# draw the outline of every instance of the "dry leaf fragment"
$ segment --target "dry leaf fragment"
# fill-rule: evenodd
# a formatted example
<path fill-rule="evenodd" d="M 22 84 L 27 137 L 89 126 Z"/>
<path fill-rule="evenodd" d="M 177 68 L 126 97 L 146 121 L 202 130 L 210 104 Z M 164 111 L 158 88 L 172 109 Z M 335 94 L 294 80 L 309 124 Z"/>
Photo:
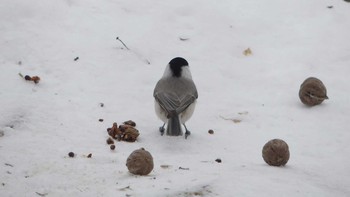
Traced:
<path fill-rule="evenodd" d="M 246 56 L 252 55 L 252 52 L 250 48 L 246 48 L 248 49 L 244 50 L 243 54 Z"/>
<path fill-rule="evenodd" d="M 246 111 L 241 111 L 243 112 L 238 112 L 239 115 L 246 115 L 250 112 Z"/>
<path fill-rule="evenodd" d="M 243 120 L 237 119 L 233 119 L 231 120 L 235 123 L 239 123 Z"/>
<path fill-rule="evenodd" d="M 126 187 L 118 189 L 121 191 L 132 190 L 130 186 L 126 186 Z"/>
<path fill-rule="evenodd" d="M 170 168 L 170 165 L 160 165 L 161 168 L 166 169 Z"/>
<path fill-rule="evenodd" d="M 183 37 L 179 37 L 180 41 L 185 41 L 189 40 L 189 38 Z"/>
<path fill-rule="evenodd" d="M 40 79 L 41 78 L 37 76 L 33 76 L 32 79 L 32 80 L 35 84 L 39 83 Z"/>
<path fill-rule="evenodd" d="M 235 123 L 239 123 L 243 120 L 231 118 L 226 118 L 222 116 L 219 116 L 224 120 L 229 120 Z"/>

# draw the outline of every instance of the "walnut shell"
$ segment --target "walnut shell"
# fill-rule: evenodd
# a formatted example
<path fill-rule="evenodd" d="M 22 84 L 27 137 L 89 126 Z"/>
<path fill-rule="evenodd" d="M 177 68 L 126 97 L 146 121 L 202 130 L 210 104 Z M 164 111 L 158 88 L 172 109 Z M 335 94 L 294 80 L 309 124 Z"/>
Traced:
<path fill-rule="evenodd" d="M 114 144 L 114 140 L 113 139 L 109 137 L 106 141 L 106 142 L 108 145 L 113 144 Z"/>
<path fill-rule="evenodd" d="M 325 99 L 328 99 L 327 92 L 326 88 L 322 82 L 322 81 L 314 77 L 309 77 L 301 84 L 299 92 L 299 97 L 302 103 L 309 106 L 313 106 L 321 104 Z"/>
<path fill-rule="evenodd" d="M 275 139 L 268 141 L 264 146 L 262 150 L 262 156 L 265 162 L 270 165 L 273 166 L 280 166 L 285 165 L 288 161 L 290 157 L 289 147 L 288 146 L 286 142 L 280 139 Z"/>
<path fill-rule="evenodd" d="M 41 78 L 37 76 L 33 76 L 32 78 L 31 76 L 31 80 L 36 84 L 39 83 L 40 79 Z"/>
<path fill-rule="evenodd" d="M 153 159 L 152 155 L 147 151 L 143 148 L 142 148 L 132 152 L 127 159 L 126 165 L 130 173 L 137 175 L 147 175 L 152 171 L 154 166 Z"/>
<path fill-rule="evenodd" d="M 134 121 L 130 120 L 123 122 L 123 124 L 128 125 L 134 127 L 136 127 L 136 123 Z"/>
<path fill-rule="evenodd" d="M 121 134 L 123 133 L 119 130 L 117 123 L 113 123 L 113 124 L 112 128 L 108 128 L 107 131 L 109 135 L 110 136 L 114 139 L 119 139 Z"/>
<path fill-rule="evenodd" d="M 131 142 L 135 142 L 137 138 L 139 135 L 139 131 L 136 129 L 132 127 L 128 127 L 123 134 L 122 139 L 124 141 Z"/>

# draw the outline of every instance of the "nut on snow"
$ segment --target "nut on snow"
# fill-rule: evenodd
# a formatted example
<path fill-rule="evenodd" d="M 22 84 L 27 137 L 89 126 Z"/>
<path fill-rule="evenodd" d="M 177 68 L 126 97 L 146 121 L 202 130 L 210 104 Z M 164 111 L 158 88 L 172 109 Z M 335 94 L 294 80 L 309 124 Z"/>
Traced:
<path fill-rule="evenodd" d="M 136 123 L 134 121 L 130 120 L 123 122 L 123 124 L 128 125 L 134 127 L 136 126 Z"/>
<path fill-rule="evenodd" d="M 138 136 L 139 136 L 139 131 L 136 129 L 132 127 L 130 127 L 126 129 L 122 136 L 122 140 L 125 141 L 130 142 L 134 142 L 136 141 Z"/>
<path fill-rule="evenodd" d="M 143 148 L 142 148 L 132 152 L 127 159 L 126 165 L 130 173 L 137 175 L 147 175 L 152 171 L 154 166 L 153 159 L 152 155 L 147 151 Z"/>
<path fill-rule="evenodd" d="M 109 137 L 106 141 L 106 142 L 108 145 L 113 144 L 114 144 L 114 140 L 113 139 Z"/>
<path fill-rule="evenodd" d="M 288 161 L 290 156 L 289 149 L 289 148 L 286 142 L 280 139 L 275 139 L 268 141 L 264 146 L 262 152 L 262 156 L 265 162 L 270 165 L 273 166 L 280 166 L 285 165 Z"/>
<path fill-rule="evenodd" d="M 70 157 L 74 157 L 75 156 L 74 152 L 69 152 L 68 155 Z"/>
<path fill-rule="evenodd" d="M 314 77 L 309 77 L 301 84 L 299 92 L 299 97 L 302 103 L 309 106 L 313 106 L 321 104 L 325 99 L 328 99 L 327 92 L 326 88 L 322 82 L 322 81 Z"/>

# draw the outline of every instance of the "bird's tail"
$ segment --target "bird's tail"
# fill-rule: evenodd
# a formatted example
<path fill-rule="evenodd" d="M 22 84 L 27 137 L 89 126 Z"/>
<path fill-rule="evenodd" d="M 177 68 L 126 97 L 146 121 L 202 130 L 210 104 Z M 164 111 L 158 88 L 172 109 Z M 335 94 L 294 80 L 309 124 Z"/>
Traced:
<path fill-rule="evenodd" d="M 182 130 L 180 120 L 178 115 L 174 115 L 176 116 L 173 116 L 168 119 L 168 123 L 167 127 L 166 134 L 170 136 L 177 136 L 182 135 Z"/>

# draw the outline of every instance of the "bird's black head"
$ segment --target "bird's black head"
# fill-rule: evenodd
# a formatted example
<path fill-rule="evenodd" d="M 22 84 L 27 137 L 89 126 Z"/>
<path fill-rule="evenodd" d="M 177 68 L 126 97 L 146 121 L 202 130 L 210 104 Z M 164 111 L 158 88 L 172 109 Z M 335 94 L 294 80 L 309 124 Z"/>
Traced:
<path fill-rule="evenodd" d="M 180 77 L 181 75 L 183 65 L 184 66 L 188 66 L 188 62 L 183 58 L 179 57 L 175 57 L 177 58 L 172 59 L 169 63 L 171 71 L 172 71 L 172 75 L 175 77 Z"/>

